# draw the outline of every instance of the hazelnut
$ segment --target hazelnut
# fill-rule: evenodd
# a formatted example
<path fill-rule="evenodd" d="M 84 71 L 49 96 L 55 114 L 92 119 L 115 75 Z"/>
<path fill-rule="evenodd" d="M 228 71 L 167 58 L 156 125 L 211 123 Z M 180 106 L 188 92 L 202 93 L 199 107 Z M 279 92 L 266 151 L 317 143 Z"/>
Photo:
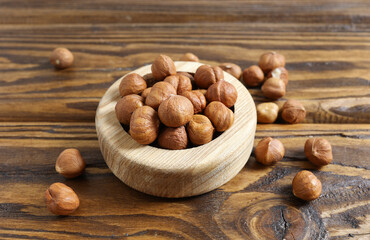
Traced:
<path fill-rule="evenodd" d="M 199 62 L 199 58 L 195 55 L 192 53 L 185 53 L 180 59 L 180 61 L 186 61 Z"/>
<path fill-rule="evenodd" d="M 136 109 L 133 113 L 131 117 L 130 124 L 130 128 L 129 132 L 132 138 L 141 144 L 149 144 L 155 141 L 158 135 L 160 122 L 159 121 L 157 112 L 153 108 L 149 106 L 143 106 Z"/>
<path fill-rule="evenodd" d="M 192 89 L 192 87 L 191 80 L 187 77 L 183 75 L 176 75 L 172 76 L 169 76 L 164 79 L 164 81 L 169 83 L 176 89 L 177 93 L 177 94 L 182 95 L 180 94 L 186 91 L 191 91 Z"/>
<path fill-rule="evenodd" d="M 50 57 L 50 60 L 51 64 L 55 66 L 55 68 L 60 69 L 64 69 L 69 67 L 73 64 L 74 58 L 73 54 L 66 48 L 58 48 L 54 49 Z"/>
<path fill-rule="evenodd" d="M 184 126 L 179 126 L 181 127 L 173 128 L 166 128 L 159 134 L 158 139 L 158 143 L 160 147 L 167 149 L 175 150 L 184 149 L 187 147 L 188 141 L 187 134 Z"/>
<path fill-rule="evenodd" d="M 267 79 L 272 77 L 277 78 L 283 80 L 284 84 L 287 85 L 288 83 L 288 71 L 283 67 L 278 67 L 280 68 L 276 68 L 268 73 L 266 79 L 267 77 Z"/>
<path fill-rule="evenodd" d="M 213 67 L 206 65 L 202 65 L 197 69 L 195 74 L 194 77 L 196 85 L 200 88 L 202 88 L 206 89 L 213 84 L 220 80 L 223 80 L 224 78 L 223 70 L 219 67 Z"/>
<path fill-rule="evenodd" d="M 126 75 L 121 81 L 121 82 L 119 86 L 119 91 L 122 97 L 131 94 L 138 94 L 140 93 L 147 88 L 147 84 L 144 78 L 140 76 L 141 75 L 134 73 L 133 73 Z"/>
<path fill-rule="evenodd" d="M 265 97 L 270 98 L 268 99 L 276 100 L 284 96 L 286 92 L 286 86 L 282 80 L 277 78 L 269 78 L 263 84 L 261 89 Z"/>
<path fill-rule="evenodd" d="M 285 149 L 283 145 L 279 140 L 271 138 L 272 137 L 267 137 L 263 139 L 256 145 L 255 152 L 256 160 L 264 165 L 270 165 L 274 164 L 282 159 L 285 153 Z"/>
<path fill-rule="evenodd" d="M 314 174 L 309 171 L 304 170 L 297 173 L 292 182 L 293 192 L 294 196 L 304 200 L 309 201 L 317 199 L 321 194 L 322 190 L 322 186 L 321 182 Z"/>
<path fill-rule="evenodd" d="M 189 91 L 182 93 L 182 97 L 183 96 L 187 98 L 192 102 L 194 110 L 194 114 L 196 114 L 202 112 L 205 108 L 207 103 L 206 100 L 205 96 L 199 91 L 197 90 L 192 90 L 194 91 Z"/>
<path fill-rule="evenodd" d="M 56 161 L 56 163 L 55 168 L 57 172 L 67 178 L 74 178 L 81 175 L 86 166 L 85 162 L 80 153 L 79 150 L 71 148 L 72 149 L 66 149 L 62 152 L 61 152 Z"/>
<path fill-rule="evenodd" d="M 169 98 L 170 96 L 175 95 L 176 95 L 176 91 L 175 89 L 170 83 L 161 81 L 153 85 L 153 86 L 150 92 L 146 98 L 145 103 L 146 105 L 150 106 L 155 109 L 158 109 L 159 105 L 165 100 Z"/>
<path fill-rule="evenodd" d="M 265 74 L 266 74 L 276 68 L 285 66 L 285 57 L 282 55 L 275 52 L 269 52 L 265 53 L 260 56 L 259 65 L 259 66 Z"/>
<path fill-rule="evenodd" d="M 258 104 L 256 108 L 257 110 L 257 121 L 260 123 L 274 123 L 278 116 L 279 109 L 278 105 L 272 102 L 265 102 L 267 103 L 262 103 Z"/>
<path fill-rule="evenodd" d="M 264 80 L 264 74 L 260 67 L 256 65 L 253 65 L 243 70 L 243 80 L 247 86 L 254 87 L 259 86 Z"/>
<path fill-rule="evenodd" d="M 234 113 L 221 102 L 217 101 L 212 101 L 214 102 L 209 103 L 204 112 L 205 116 L 207 116 L 213 124 L 217 131 L 221 132 L 225 131 L 231 127 L 234 121 Z"/>
<path fill-rule="evenodd" d="M 155 79 L 159 81 L 163 80 L 165 77 L 176 74 L 176 68 L 174 63 L 170 57 L 165 55 L 159 55 L 155 60 L 152 65 L 151 68 L 152 74 L 154 78 Z"/>
<path fill-rule="evenodd" d="M 213 136 L 214 132 L 214 128 L 211 122 L 206 116 L 198 114 L 195 114 L 188 124 L 187 127 L 188 134 L 191 142 L 195 145 L 202 145 L 212 141 Z"/>
<path fill-rule="evenodd" d="M 306 141 L 304 149 L 306 157 L 310 160 L 309 161 L 318 166 L 322 166 L 330 164 L 333 158 L 331 145 L 328 140 L 327 140 L 323 138 L 310 138 Z"/>
<path fill-rule="evenodd" d="M 221 80 L 211 85 L 208 89 L 206 95 L 208 102 L 217 101 L 221 102 L 227 107 L 232 107 L 235 103 L 237 99 L 238 93 L 235 87 L 230 83 L 223 80 Z"/>
<path fill-rule="evenodd" d="M 175 95 L 169 98 L 161 103 L 158 109 L 158 114 L 160 119 L 162 123 L 168 127 L 179 127 L 183 125 L 184 125 L 190 121 L 194 113 L 193 105 L 192 104 L 190 100 L 183 96 Z"/>
<path fill-rule="evenodd" d="M 158 82 L 158 80 L 154 79 L 153 75 L 151 74 L 153 73 L 147 73 L 149 74 L 145 74 L 143 77 L 147 84 L 148 89 L 149 88 L 153 86 L 154 84 Z"/>
<path fill-rule="evenodd" d="M 296 100 L 290 99 L 284 104 L 281 110 L 281 116 L 284 121 L 293 124 L 303 122 L 303 119 L 304 121 L 306 115 L 306 111 L 304 107 L 300 102 Z"/>
<path fill-rule="evenodd" d="M 218 66 L 222 69 L 222 70 L 230 74 L 236 78 L 239 79 L 241 76 L 242 72 L 241 68 L 237 65 L 233 63 L 223 63 Z"/>
<path fill-rule="evenodd" d="M 143 102 L 145 102 L 146 99 L 150 92 L 152 88 L 153 87 L 150 87 L 146 89 L 141 93 L 141 97 L 143 98 Z"/>
<path fill-rule="evenodd" d="M 46 190 L 44 198 L 45 200 L 46 205 L 49 211 L 57 215 L 68 215 L 74 212 L 79 206 L 80 202 L 78 197 L 74 191 L 69 187 L 62 183 L 55 183 L 51 185 L 50 185 L 48 189 Z"/>
<path fill-rule="evenodd" d="M 135 110 L 140 107 L 144 105 L 144 101 L 143 97 L 140 96 L 135 94 L 131 94 L 125 96 L 118 101 L 115 107 L 115 110 L 116 116 L 119 122 L 123 124 L 128 125 L 130 124 L 130 119 L 133 112 Z"/>

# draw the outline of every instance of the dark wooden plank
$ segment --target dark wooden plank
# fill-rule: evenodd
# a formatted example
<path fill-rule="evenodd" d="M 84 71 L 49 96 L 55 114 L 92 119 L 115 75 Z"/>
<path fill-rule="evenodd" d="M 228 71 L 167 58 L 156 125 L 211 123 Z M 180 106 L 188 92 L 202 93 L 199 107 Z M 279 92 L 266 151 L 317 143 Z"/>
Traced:
<path fill-rule="evenodd" d="M 285 55 L 290 76 L 287 94 L 284 99 L 295 98 L 303 102 L 308 111 L 306 122 L 315 123 L 369 123 L 370 119 L 369 59 L 370 49 L 370 35 L 356 28 L 338 32 L 318 24 L 310 25 L 298 29 L 296 25 L 288 24 L 258 24 L 248 25 L 237 23 L 223 23 L 215 24 L 206 23 L 195 25 L 184 24 L 132 25 L 119 24 L 113 25 L 19 25 L 3 25 L 0 30 L 0 121 L 93 121 L 96 107 L 100 98 L 111 84 L 121 76 L 152 61 L 159 53 L 166 53 L 176 60 L 185 52 L 190 51 L 196 53 L 203 62 L 216 65 L 222 62 L 234 62 L 244 68 L 257 63 L 259 57 L 264 51 L 275 50 Z M 48 61 L 50 51 L 56 46 L 66 46 L 74 52 L 76 61 L 73 67 L 62 71 L 55 71 Z M 256 101 L 265 101 L 259 89 L 249 89 Z"/>
<path fill-rule="evenodd" d="M 79 23 L 144 23 L 163 22 L 179 23 L 220 22 L 269 22 L 275 23 L 277 19 L 281 23 L 291 22 L 296 23 L 320 23 L 325 22 L 329 24 L 351 24 L 355 23 L 370 24 L 369 10 L 370 6 L 367 0 L 345 1 L 338 0 L 322 1 L 318 0 L 306 1 L 299 1 L 289 0 L 273 2 L 267 0 L 259 1 L 247 1 L 239 0 L 225 1 L 221 0 L 177 1 L 164 0 L 159 2 L 155 0 L 143 1 L 127 0 L 123 1 L 113 0 L 100 1 L 96 0 L 69 1 L 41 0 L 28 1 L 26 5 L 23 0 L 2 0 L 0 3 L 2 7 L 0 13 L 0 23 L 25 24 Z"/>
<path fill-rule="evenodd" d="M 253 154 L 243 170 L 227 184 L 212 192 L 196 197 L 180 199 L 165 199 L 148 196 L 131 189 L 118 180 L 106 166 L 99 151 L 94 125 L 90 123 L 20 123 L 11 122 L 0 124 L 0 198 L 0 238 L 67 239 L 67 238 L 80 239 L 88 238 L 97 239 L 111 238 L 146 239 L 150 237 L 165 239 L 294 239 L 347 239 L 352 236 L 356 239 L 366 239 L 370 234 L 370 175 L 368 151 L 370 144 L 370 125 L 311 124 L 289 125 L 258 125 L 255 145 L 263 136 L 272 136 L 280 139 L 286 148 L 286 155 L 282 161 L 271 167 L 264 167 L 256 162 Z M 68 217 L 56 217 L 49 213 L 43 204 L 43 192 L 52 182 L 63 182 L 75 189 L 81 200 L 81 205 L 76 213 Z M 291 182 L 295 174 L 302 169 L 309 169 L 319 177 L 323 184 L 323 193 L 319 199 L 309 203 L 298 200 L 291 194 Z M 54 165 L 57 156 L 63 149 L 70 147 L 78 147 L 87 163 L 86 172 L 77 179 L 66 180 L 55 172 Z M 310 136 L 326 137 L 332 143 L 334 158 L 333 163 L 318 170 L 305 159 L 303 151 L 304 142 Z"/>

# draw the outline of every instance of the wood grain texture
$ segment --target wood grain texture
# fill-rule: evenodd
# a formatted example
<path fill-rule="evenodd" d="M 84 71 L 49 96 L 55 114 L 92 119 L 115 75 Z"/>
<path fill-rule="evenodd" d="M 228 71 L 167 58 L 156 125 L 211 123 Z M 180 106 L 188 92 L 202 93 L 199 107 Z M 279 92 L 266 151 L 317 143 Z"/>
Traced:
<path fill-rule="evenodd" d="M 253 155 L 239 174 L 225 185 L 214 191 L 197 197 L 174 199 L 155 198 L 138 192 L 121 183 L 107 167 L 99 150 L 94 123 L 64 123 L 0 123 L 0 193 L 0 238 L 88 239 L 114 238 L 143 239 L 153 238 L 168 239 L 261 239 L 260 236 L 267 236 L 271 239 L 320 239 L 365 239 L 369 236 L 370 208 L 370 175 L 368 152 L 370 141 L 370 125 L 322 125 L 318 124 L 284 125 L 258 125 L 256 138 L 254 145 L 262 138 L 269 135 L 278 138 L 286 148 L 286 154 L 283 160 L 274 166 L 265 167 L 256 162 Z M 62 182 L 72 187 L 81 198 L 81 206 L 73 216 L 61 218 L 54 216 L 46 210 L 43 200 L 43 192 L 52 182 Z M 323 193 L 318 200 L 308 203 L 295 199 L 291 191 L 291 182 L 295 174 L 302 169 L 312 170 L 323 183 Z M 64 149 L 72 146 L 79 148 L 88 165 L 85 172 L 80 178 L 68 180 L 57 174 L 54 169 L 54 163 L 59 153 Z M 303 150 L 304 142 L 310 136 L 319 136 L 327 138 L 333 144 L 333 163 L 318 170 L 304 157 Z"/>
<path fill-rule="evenodd" d="M 129 186 L 144 193 L 162 197 L 186 197 L 198 195 L 214 190 L 230 180 L 241 170 L 248 160 L 252 150 L 257 121 L 255 104 L 251 96 L 243 85 L 236 79 L 229 74 L 225 74 L 225 81 L 232 83 L 239 94 L 234 106 L 234 122 L 231 127 L 209 143 L 196 147 L 176 151 L 158 148 L 148 145 L 142 145 L 138 143 L 123 129 L 116 116 L 115 109 L 116 103 L 121 97 L 119 93 L 119 85 L 123 77 L 117 80 L 107 91 L 101 100 L 96 113 L 96 128 L 101 150 L 108 166 L 116 176 Z M 175 61 L 176 71 L 194 73 L 203 64 L 195 62 L 187 62 Z M 143 76 L 151 73 L 151 65 L 147 65 L 132 72 Z"/>
<path fill-rule="evenodd" d="M 185 1 L 91 0 L 72 1 L 38 0 L 0 0 L 0 219 L 0 239 L 285 239 L 370 239 L 370 184 L 369 180 L 370 78 L 370 2 L 366 0 L 309 0 L 255 1 L 189 0 Z M 110 172 L 101 155 L 93 121 L 99 100 L 114 81 L 127 73 L 152 62 L 159 53 L 165 53 L 177 61 L 184 52 L 193 52 L 205 63 L 216 65 L 222 62 L 233 62 L 244 68 L 256 63 L 260 54 L 271 49 L 286 55 L 290 78 L 287 95 L 277 104 L 281 105 L 287 98 L 295 98 L 304 103 L 308 113 L 305 124 L 296 125 L 278 124 L 257 126 L 255 145 L 263 136 L 272 136 L 280 139 L 286 148 L 286 157 L 274 167 L 263 167 L 256 162 L 253 153 L 246 165 L 238 175 L 225 185 L 209 193 L 196 197 L 171 200 L 153 197 L 135 191 L 125 185 Z M 63 182 L 75 189 L 81 200 L 81 207 L 73 216 L 62 218 L 51 215 L 44 206 L 42 194 L 49 184 Z M 306 203 L 294 198 L 291 192 L 291 180 L 300 169 L 311 169 L 323 183 L 323 194 L 318 200 Z M 59 152 L 68 147 L 79 148 L 88 165 L 84 174 L 76 179 L 68 181 L 54 171 L 54 164 Z M 309 136 L 325 137 L 333 144 L 334 163 L 319 170 L 310 164 L 303 155 L 303 144 Z M 76 61 L 72 68 L 56 72 L 49 63 L 48 57 L 52 49 L 63 45 L 73 51 Z M 258 88 L 248 89 L 256 102 L 266 101 Z"/>

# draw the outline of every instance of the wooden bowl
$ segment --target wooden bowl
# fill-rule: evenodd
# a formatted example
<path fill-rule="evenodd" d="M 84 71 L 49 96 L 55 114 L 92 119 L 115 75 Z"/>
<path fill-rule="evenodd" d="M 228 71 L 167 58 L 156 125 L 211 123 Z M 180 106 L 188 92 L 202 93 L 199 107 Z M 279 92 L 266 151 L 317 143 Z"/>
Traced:
<path fill-rule="evenodd" d="M 120 97 L 118 88 L 122 78 L 116 81 L 107 91 L 101 100 L 96 113 L 96 128 L 101 151 L 107 164 L 114 174 L 127 185 L 139 191 L 152 195 L 163 197 L 184 197 L 198 195 L 215 189 L 232 179 L 243 167 L 249 158 L 253 145 L 256 127 L 256 111 L 254 102 L 247 89 L 236 79 L 229 74 L 225 73 L 225 81 L 231 82 L 236 88 L 238 92 L 238 98 L 235 104 L 235 120 L 233 126 L 208 144 L 192 148 L 181 150 L 167 150 L 137 143 L 122 127 L 115 115 L 115 106 Z M 175 62 L 177 71 L 194 72 L 202 64 L 194 62 Z M 147 65 L 134 71 L 142 76 L 151 72 L 151 66 Z"/>

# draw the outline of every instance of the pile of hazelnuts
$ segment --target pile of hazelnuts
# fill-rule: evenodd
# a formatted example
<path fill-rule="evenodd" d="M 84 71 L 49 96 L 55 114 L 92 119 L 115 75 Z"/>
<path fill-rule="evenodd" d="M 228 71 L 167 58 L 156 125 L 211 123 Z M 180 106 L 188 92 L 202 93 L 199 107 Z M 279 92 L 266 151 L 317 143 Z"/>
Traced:
<path fill-rule="evenodd" d="M 133 73 L 127 75 L 120 81 L 119 92 L 122 98 L 118 100 L 115 109 L 116 116 L 120 123 L 129 127 L 129 133 L 134 140 L 141 144 L 153 144 L 162 148 L 174 150 L 184 149 L 190 146 L 198 146 L 211 142 L 217 132 L 223 132 L 230 128 L 234 121 L 234 114 L 231 109 L 236 102 L 238 94 L 236 88 L 230 83 L 224 80 L 222 68 L 205 65 L 200 66 L 193 75 L 187 72 L 178 72 L 172 59 L 165 55 L 159 55 L 154 61 L 151 67 L 151 74 L 143 76 Z"/>

